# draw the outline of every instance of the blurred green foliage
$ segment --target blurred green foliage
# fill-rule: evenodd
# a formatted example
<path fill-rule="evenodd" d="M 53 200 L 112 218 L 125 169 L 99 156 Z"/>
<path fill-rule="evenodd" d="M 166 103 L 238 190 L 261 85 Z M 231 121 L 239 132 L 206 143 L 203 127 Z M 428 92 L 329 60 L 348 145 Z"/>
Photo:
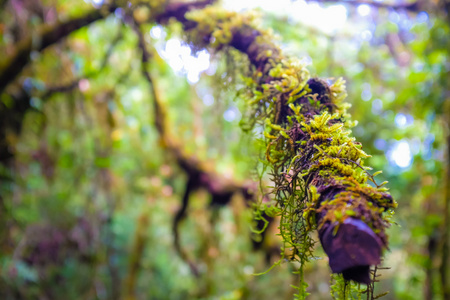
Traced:
<path fill-rule="evenodd" d="M 187 216 L 180 226 L 181 244 L 199 270 L 199 276 L 193 275 L 187 262 L 180 258 L 173 246 L 172 220 L 181 203 L 187 177 L 174 160 L 161 146 L 158 133 L 154 127 L 154 109 L 147 82 L 141 73 L 141 55 L 134 32 L 121 21 L 121 10 L 72 34 L 66 39 L 40 53 L 33 53 L 31 63 L 0 97 L 6 108 L 14 91 L 24 89 L 31 107 L 23 118 L 20 132 L 9 131 L 8 140 L 15 154 L 13 162 L 1 167 L 0 193 L 4 207 L 1 226 L 5 228 L 0 251 L 0 299 L 291 299 L 298 277 L 292 274 L 293 266 L 286 262 L 262 276 L 252 275 L 266 270 L 277 258 L 276 224 L 269 226 L 262 249 L 252 249 L 252 212 L 237 194 L 227 206 L 211 208 L 209 194 L 201 189 L 193 194 Z M 311 74 L 328 78 L 344 76 L 347 82 L 352 118 L 360 123 L 352 132 L 371 156 L 368 164 L 385 172 L 377 178 L 389 181 L 390 191 L 399 204 L 395 219 L 398 224 L 390 229 L 390 249 L 386 254 L 381 280 L 377 287 L 381 292 L 390 290 L 385 299 L 443 299 L 439 270 L 444 233 L 444 196 L 448 126 L 450 29 L 445 15 L 435 1 L 418 11 L 372 7 L 368 15 L 362 16 L 358 6 L 347 4 L 346 25 L 331 32 L 325 32 L 284 13 L 263 12 L 263 26 L 280 35 L 283 50 L 308 62 Z M 169 115 L 169 126 L 187 152 L 200 158 L 224 178 L 258 181 L 258 148 L 253 141 L 261 132 L 243 133 L 239 126 L 242 84 L 231 71 L 242 73 L 238 56 L 218 57 L 211 53 L 209 64 L 198 80 L 187 80 L 188 67 L 178 69 L 169 56 L 171 47 L 187 51 L 180 41 L 181 34 L 179 26 L 144 25 L 147 38 L 165 60 L 153 59 L 150 68 Z M 0 12 L 0 47 L 5 54 L 13 51 L 15 43 L 39 25 L 81 14 L 94 6 L 88 1 L 21 1 L 9 0 Z M 319 246 L 316 253 L 321 258 L 305 269 L 311 299 L 328 299 L 330 295 L 328 264 Z M 54 88 L 73 84 L 73 88 L 60 92 Z"/>

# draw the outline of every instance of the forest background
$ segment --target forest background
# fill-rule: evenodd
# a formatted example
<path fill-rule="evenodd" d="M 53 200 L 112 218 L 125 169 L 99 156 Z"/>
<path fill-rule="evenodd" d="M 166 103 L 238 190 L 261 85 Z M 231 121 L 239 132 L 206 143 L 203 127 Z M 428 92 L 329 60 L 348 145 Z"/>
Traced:
<path fill-rule="evenodd" d="M 268 269 L 279 257 L 280 248 L 276 220 L 267 228 L 264 238 L 249 229 L 256 226 L 248 199 L 237 192 L 270 185 L 269 177 L 261 175 L 261 150 L 256 140 L 262 132 L 246 132 L 242 77 L 242 58 L 232 54 L 221 56 L 205 49 L 192 50 L 182 41 L 183 33 L 180 26 L 174 23 L 164 26 L 147 21 L 152 12 L 145 6 L 133 9 L 131 16 L 142 25 L 137 31 L 127 20 L 128 12 L 120 7 L 109 12 L 102 1 L 32 0 L 0 1 L 0 80 L 0 239 L 0 296 L 8 299 L 291 299 L 298 280 L 291 263 L 284 263 L 262 276 L 253 275 Z M 314 77 L 346 79 L 351 118 L 360 122 L 351 132 L 371 156 L 370 165 L 383 172 L 378 178 L 389 181 L 390 192 L 399 205 L 394 218 L 396 223 L 388 231 L 390 242 L 377 288 L 380 292 L 389 291 L 384 299 L 446 299 L 450 294 L 449 219 L 450 69 L 449 1 L 399 1 L 228 1 L 220 3 L 231 11 L 255 8 L 261 13 L 261 27 L 273 29 L 284 52 L 302 59 Z M 316 250 L 318 259 L 308 265 L 305 274 L 311 299 L 330 299 L 328 260 L 319 246 Z M 189 171 L 201 164 L 206 180 L 186 200 L 184 194 L 189 181 Z M 142 38 L 154 52 L 142 70 Z M 28 48 L 32 50 L 8 70 L 8 62 Z M 75 28 L 60 26 L 74 19 L 87 21 Z M 177 140 L 176 149 L 168 148 L 164 137 Z M 56 32 L 57 39 L 46 38 L 45 32 Z M 220 198 L 221 189 L 233 196 Z M 156 93 L 162 101 L 155 107 Z M 186 156 L 195 166 L 184 164 Z M 156 91 L 150 91 L 149 80 Z"/>

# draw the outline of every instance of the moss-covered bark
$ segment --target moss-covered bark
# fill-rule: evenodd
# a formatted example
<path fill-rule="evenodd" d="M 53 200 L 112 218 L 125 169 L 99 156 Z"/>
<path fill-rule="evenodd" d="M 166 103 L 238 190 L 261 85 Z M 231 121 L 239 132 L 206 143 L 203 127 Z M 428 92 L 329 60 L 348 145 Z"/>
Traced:
<path fill-rule="evenodd" d="M 310 236 L 311 231 L 317 229 L 323 246 L 330 259 L 332 272 L 344 274 L 344 278 L 366 283 L 370 282 L 369 267 L 380 263 L 381 250 L 387 248 L 388 243 L 385 231 L 389 224 L 390 209 L 396 206 L 387 189 L 377 184 L 365 165 L 365 159 L 369 156 L 362 149 L 362 145 L 352 138 L 348 129 L 352 124 L 346 111 L 347 105 L 344 101 L 346 95 L 344 81 L 339 79 L 330 84 L 327 80 L 311 78 L 308 71 L 298 59 L 286 57 L 274 42 L 271 33 L 260 29 L 256 24 L 257 18 L 253 13 L 243 14 L 227 11 L 215 6 L 210 6 L 200 10 L 191 11 L 184 14 L 166 14 L 157 20 L 163 24 L 173 17 L 185 26 L 187 41 L 195 48 L 210 48 L 216 51 L 226 51 L 233 47 L 248 56 L 250 75 L 244 80 L 248 87 L 247 103 L 250 117 L 247 123 L 251 125 L 258 124 L 263 125 L 266 145 L 266 159 L 271 168 L 276 204 L 265 211 L 282 216 L 280 230 L 286 247 L 295 248 L 293 259 L 303 263 L 311 257 L 314 242 Z M 187 11 L 179 8 L 175 10 L 168 6 L 166 11 Z"/>
<path fill-rule="evenodd" d="M 167 1 L 143 1 L 152 8 L 152 20 L 165 24 L 173 17 L 184 26 L 187 41 L 195 48 L 210 48 L 216 51 L 227 51 L 232 48 L 237 49 L 248 57 L 248 75 L 244 80 L 248 88 L 247 101 L 247 130 L 256 124 L 263 127 L 266 146 L 266 162 L 271 168 L 271 175 L 274 183 L 273 194 L 277 204 L 264 208 L 267 214 L 281 216 L 280 231 L 286 247 L 295 249 L 291 259 L 304 263 L 311 257 L 314 240 L 310 237 L 311 230 L 318 230 L 321 242 L 330 259 L 332 272 L 343 273 L 345 278 L 369 283 L 369 266 L 379 263 L 382 250 L 388 246 L 385 230 L 389 223 L 390 209 L 396 206 L 386 189 L 377 184 L 365 165 L 365 160 L 368 156 L 362 149 L 362 145 L 352 138 L 348 129 L 353 125 L 346 111 L 347 106 L 344 100 L 346 95 L 344 82 L 339 79 L 331 83 L 325 79 L 311 78 L 308 71 L 298 59 L 286 57 L 275 43 L 271 32 L 258 27 L 255 13 L 242 14 L 227 11 L 215 6 L 202 7 L 214 1 L 182 3 L 171 3 L 163 5 Z M 37 50 L 41 50 L 54 43 L 74 30 L 102 18 L 105 14 L 96 10 L 86 16 L 63 23 L 51 28 L 45 28 L 39 31 L 43 41 Z M 17 50 L 0 65 L 0 91 L 12 80 L 29 61 L 29 54 L 33 50 L 31 41 L 26 40 L 18 45 Z M 201 175 L 206 171 L 198 168 L 199 164 L 188 158 L 172 140 L 167 139 L 162 142 L 173 153 L 181 167 L 215 192 L 214 180 L 210 178 L 211 184 L 206 183 Z M 164 135 L 164 124 L 156 118 L 155 126 Z M 136 5 L 142 5 L 141 1 L 130 1 Z M 159 108 L 155 100 L 155 112 Z"/>

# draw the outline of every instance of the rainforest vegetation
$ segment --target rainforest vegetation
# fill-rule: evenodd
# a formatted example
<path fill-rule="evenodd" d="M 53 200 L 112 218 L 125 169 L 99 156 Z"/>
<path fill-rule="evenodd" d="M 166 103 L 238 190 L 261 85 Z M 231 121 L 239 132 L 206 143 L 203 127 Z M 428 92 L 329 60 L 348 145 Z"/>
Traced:
<path fill-rule="evenodd" d="M 1 0 L 0 5 L 0 261 L 0 299 L 442 299 L 450 299 L 450 0 L 287 0 L 273 1 L 195 0 Z"/>

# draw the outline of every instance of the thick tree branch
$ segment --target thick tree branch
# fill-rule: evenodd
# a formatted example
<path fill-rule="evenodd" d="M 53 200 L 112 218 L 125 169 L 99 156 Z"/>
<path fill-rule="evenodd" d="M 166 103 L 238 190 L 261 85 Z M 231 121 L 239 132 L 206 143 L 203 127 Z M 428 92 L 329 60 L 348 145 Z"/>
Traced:
<path fill-rule="evenodd" d="M 176 14 L 172 16 L 184 25 L 190 41 L 195 47 L 211 47 L 219 50 L 232 47 L 247 55 L 252 67 L 253 75 L 249 84 L 253 107 L 267 125 L 267 160 L 272 166 L 275 192 L 282 219 L 280 228 L 288 237 L 283 236 L 286 242 L 293 246 L 313 244 L 308 233 L 310 225 L 300 225 L 311 222 L 318 229 L 321 242 L 330 260 L 330 267 L 334 273 L 343 273 L 345 278 L 368 284 L 370 280 L 368 267 L 380 263 L 382 249 L 388 246 L 385 230 L 389 223 L 382 217 L 382 212 L 396 205 L 392 198 L 379 187 L 373 188 L 365 181 L 374 179 L 359 162 L 367 156 L 347 133 L 339 128 L 344 127 L 345 106 L 340 105 L 346 94 L 342 82 L 338 81 L 332 87 L 324 80 L 309 77 L 307 71 L 297 63 L 291 63 L 274 43 L 270 35 L 253 25 L 251 16 L 241 15 L 210 6 L 202 11 L 192 12 L 189 16 Z M 307 249 L 296 250 L 302 253 L 298 258 L 303 263 L 310 245 Z"/>

